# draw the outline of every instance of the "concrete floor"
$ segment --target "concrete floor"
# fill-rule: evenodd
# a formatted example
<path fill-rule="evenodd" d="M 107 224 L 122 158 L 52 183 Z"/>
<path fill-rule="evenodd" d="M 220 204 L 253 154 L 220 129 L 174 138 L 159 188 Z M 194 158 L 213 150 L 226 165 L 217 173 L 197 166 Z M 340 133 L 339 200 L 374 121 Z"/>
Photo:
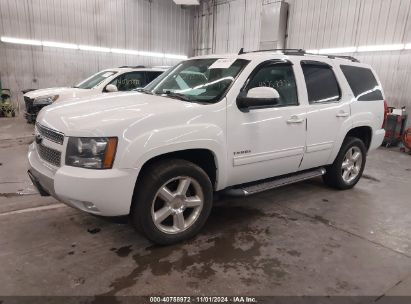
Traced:
<path fill-rule="evenodd" d="M 25 124 L 23 120 L 0 118 L 0 295 L 267 295 L 368 295 L 376 298 L 385 295 L 411 295 L 411 157 L 394 149 L 381 149 L 369 155 L 364 177 L 353 190 L 342 192 L 330 189 L 317 179 L 262 193 L 245 199 L 225 199 L 216 203 L 209 221 L 198 237 L 188 242 L 168 247 L 156 247 L 135 232 L 126 221 L 109 221 L 83 213 L 61 204 L 50 198 L 42 198 L 35 192 L 26 175 L 26 153 L 28 144 L 31 140 L 32 126 Z"/>

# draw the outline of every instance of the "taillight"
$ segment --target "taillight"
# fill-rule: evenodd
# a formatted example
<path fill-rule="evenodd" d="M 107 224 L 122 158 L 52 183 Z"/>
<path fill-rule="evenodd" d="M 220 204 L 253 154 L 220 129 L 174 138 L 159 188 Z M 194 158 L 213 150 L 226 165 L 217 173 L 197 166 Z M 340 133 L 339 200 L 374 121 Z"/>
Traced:
<path fill-rule="evenodd" d="M 383 129 L 387 118 L 388 112 L 388 105 L 385 99 L 384 102 L 384 118 L 383 120 L 382 127 Z"/>

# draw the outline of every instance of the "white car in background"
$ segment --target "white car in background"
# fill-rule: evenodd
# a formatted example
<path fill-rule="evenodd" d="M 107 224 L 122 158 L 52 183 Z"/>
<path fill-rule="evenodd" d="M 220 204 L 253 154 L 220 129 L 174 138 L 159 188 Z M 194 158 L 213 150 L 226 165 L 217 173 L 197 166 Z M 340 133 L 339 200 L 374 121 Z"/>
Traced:
<path fill-rule="evenodd" d="M 129 91 L 144 87 L 160 75 L 167 69 L 166 67 L 152 68 L 147 68 L 143 66 L 130 67 L 128 66 L 124 66 L 117 68 L 107 69 L 99 72 L 86 79 L 73 87 L 63 87 L 40 89 L 28 92 L 24 94 L 25 107 L 26 107 L 25 117 L 28 123 L 34 123 L 38 113 L 42 108 L 54 102 L 73 100 L 85 97 L 89 97 L 103 93 L 122 91 Z"/>

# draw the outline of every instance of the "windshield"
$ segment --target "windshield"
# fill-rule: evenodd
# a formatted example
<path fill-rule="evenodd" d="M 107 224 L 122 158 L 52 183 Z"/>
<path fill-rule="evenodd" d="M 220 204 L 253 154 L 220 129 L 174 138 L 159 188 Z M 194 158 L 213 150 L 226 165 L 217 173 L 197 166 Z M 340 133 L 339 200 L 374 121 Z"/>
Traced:
<path fill-rule="evenodd" d="M 73 87 L 77 88 L 86 89 L 91 89 L 97 86 L 101 83 L 106 79 L 118 73 L 114 71 L 103 71 L 93 75 L 85 80 Z"/>
<path fill-rule="evenodd" d="M 182 100 L 201 102 L 216 102 L 224 95 L 237 76 L 248 63 L 249 61 L 241 59 L 225 59 L 212 58 L 208 59 L 195 59 L 182 62 L 162 75 L 144 88 L 148 91 L 154 94 L 165 94 L 176 97 L 180 96 Z"/>

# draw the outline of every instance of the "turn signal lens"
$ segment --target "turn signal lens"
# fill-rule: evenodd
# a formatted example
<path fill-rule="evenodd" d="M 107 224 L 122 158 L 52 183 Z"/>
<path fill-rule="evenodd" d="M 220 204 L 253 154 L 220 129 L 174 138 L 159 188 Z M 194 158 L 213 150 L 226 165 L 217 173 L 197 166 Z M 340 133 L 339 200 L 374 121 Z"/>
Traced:
<path fill-rule="evenodd" d="M 118 139 L 115 137 L 110 137 L 112 138 L 108 138 L 108 140 L 106 148 L 105 155 L 103 163 L 103 168 L 108 169 L 112 168 L 116 152 L 117 144 Z"/>

